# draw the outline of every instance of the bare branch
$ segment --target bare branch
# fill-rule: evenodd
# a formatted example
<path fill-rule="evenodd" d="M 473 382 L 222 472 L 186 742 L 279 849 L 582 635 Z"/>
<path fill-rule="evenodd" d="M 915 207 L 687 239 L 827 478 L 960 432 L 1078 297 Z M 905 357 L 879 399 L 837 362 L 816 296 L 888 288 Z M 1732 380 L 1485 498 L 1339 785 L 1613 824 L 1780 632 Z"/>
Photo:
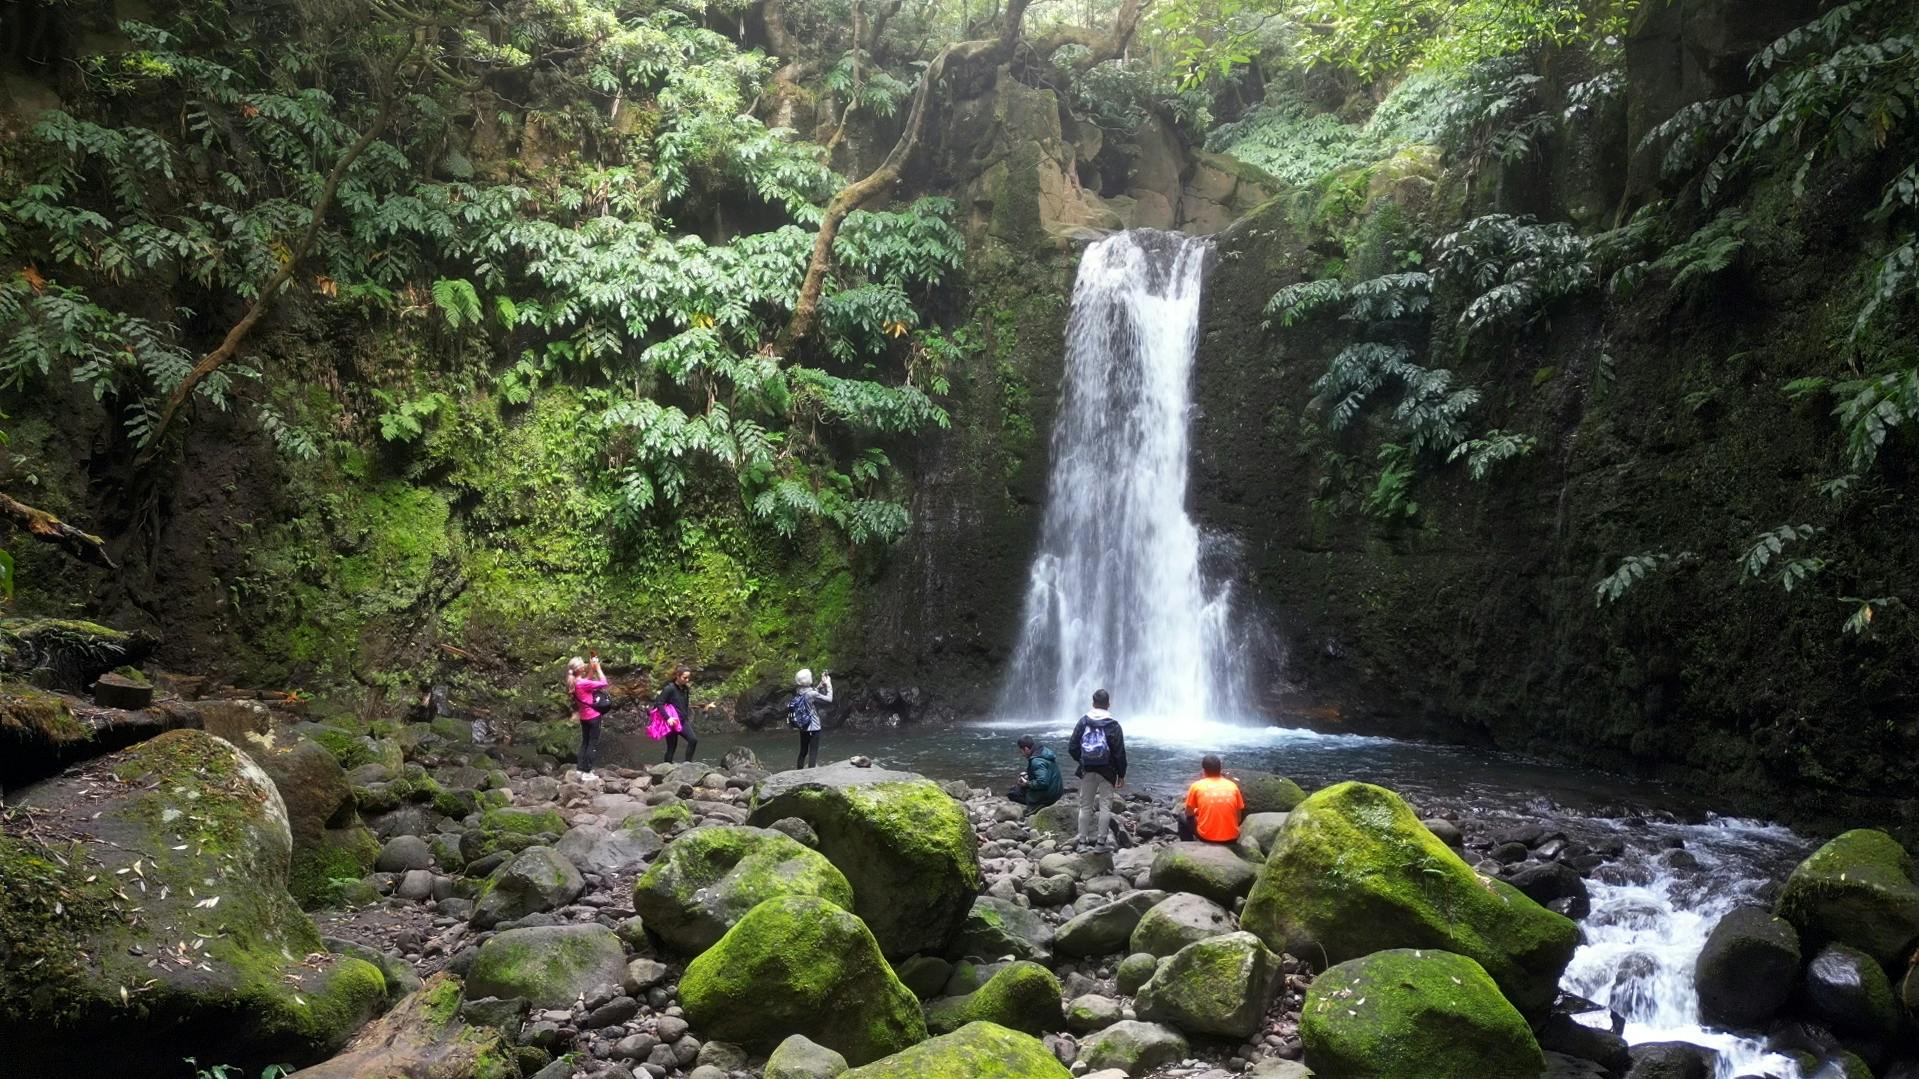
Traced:
<path fill-rule="evenodd" d="M 103 539 L 66 523 L 48 512 L 22 503 L 0 492 L 0 515 L 28 534 L 39 540 L 57 545 L 79 560 L 117 571 L 118 567 L 106 552 Z"/>

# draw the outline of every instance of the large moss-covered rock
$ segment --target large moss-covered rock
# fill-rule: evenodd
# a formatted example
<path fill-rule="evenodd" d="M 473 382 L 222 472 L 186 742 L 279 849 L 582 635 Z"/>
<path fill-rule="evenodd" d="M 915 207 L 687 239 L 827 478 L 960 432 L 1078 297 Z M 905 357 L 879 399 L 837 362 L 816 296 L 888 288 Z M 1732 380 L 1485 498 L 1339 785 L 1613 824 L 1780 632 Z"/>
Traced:
<path fill-rule="evenodd" d="M 534 913 L 554 910 L 578 898 L 584 890 L 584 879 L 576 867 L 553 847 L 533 846 L 522 851 L 495 870 L 483 886 L 470 919 L 475 928 L 484 929 Z"/>
<path fill-rule="evenodd" d="M 466 975 L 468 997 L 524 998 L 539 1008 L 569 1007 L 579 996 L 603 985 L 621 985 L 628 970 L 624 949 L 614 931 L 597 924 L 529 927 L 500 932 L 483 943 Z"/>
<path fill-rule="evenodd" d="M 813 895 L 850 910 L 854 903 L 854 891 L 842 873 L 826 858 L 781 832 L 753 827 L 708 827 L 688 832 L 672 842 L 634 886 L 634 909 L 670 950 L 691 956 L 712 946 L 751 909 L 765 900 L 785 895 Z"/>
<path fill-rule="evenodd" d="M 23 793 L 17 801 L 35 812 L 31 838 L 0 838 L 0 1039 L 10 1068 L 21 1074 L 57 1074 L 70 1069 L 76 1045 L 84 1044 L 90 1068 L 124 1074 L 168 1072 L 189 1054 L 254 1070 L 276 1063 L 309 1063 L 333 1052 L 384 1003 L 387 988 L 378 968 L 357 959 L 328 956 L 317 932 L 287 890 L 292 839 L 283 801 L 267 773 L 229 743 L 196 730 L 177 730 Z"/>
<path fill-rule="evenodd" d="M 1913 883 L 1913 862 L 1903 847 L 1883 831 L 1860 829 L 1841 834 L 1819 848 L 1793 871 L 1780 893 L 1774 911 L 1797 928 L 1803 948 L 1811 952 L 1834 940 L 1863 950 L 1887 967 L 1903 966 L 1919 933 L 1919 887 Z"/>
<path fill-rule="evenodd" d="M 1416 948 L 1448 950 L 1479 962 L 1513 1003 L 1528 1014 L 1543 1015 L 1556 995 L 1558 980 L 1578 942 L 1578 931 L 1573 922 L 1544 908 L 1502 881 L 1483 878 L 1423 826 L 1398 794 L 1373 785 L 1348 781 L 1315 793 L 1292 811 L 1242 911 L 1242 924 L 1275 950 L 1303 956 L 1320 955 L 1335 963 L 1385 949 Z"/>
<path fill-rule="evenodd" d="M 462 833 L 461 852 L 469 862 L 498 851 L 517 852 L 536 845 L 556 843 L 569 830 L 566 821 L 556 809 L 535 810 L 507 807 L 488 809 L 482 816 L 479 826 Z"/>
<path fill-rule="evenodd" d="M 0 620 L 0 671 L 71 692 L 84 692 L 98 677 L 118 667 L 140 664 L 154 650 L 158 641 L 144 633 L 130 633 L 83 620 L 52 618 L 12 618 Z"/>
<path fill-rule="evenodd" d="M 394 1009 L 359 1032 L 339 1055 L 297 1073 L 300 1079 L 388 1079 L 399 1076 L 462 1079 L 514 1075 L 517 1070 L 511 1045 L 504 1041 L 499 1030 L 465 1024 L 457 1016 L 463 990 L 459 980 L 443 972 L 428 979 L 420 991 L 410 995 Z"/>
<path fill-rule="evenodd" d="M 355 880 L 368 874 L 381 850 L 377 839 L 358 819 L 354 791 L 336 757 L 321 745 L 304 739 L 285 742 L 250 737 L 241 747 L 271 777 L 286 807 L 293 844 L 290 869 L 290 889 L 303 906 L 319 906 L 336 896 L 336 882 Z"/>
<path fill-rule="evenodd" d="M 990 896 L 976 898 L 950 950 L 952 956 L 988 960 L 1007 957 L 1045 962 L 1051 958 L 1054 928 L 1032 909 Z"/>
<path fill-rule="evenodd" d="M 1797 934 L 1789 923 L 1761 909 L 1743 906 L 1728 913 L 1716 924 L 1701 951 L 1694 969 L 1701 1015 L 1714 1024 L 1737 1028 L 1754 1026 L 1772 1017 L 1789 999 L 1799 975 L 1801 956 Z"/>
<path fill-rule="evenodd" d="M 1237 927 L 1230 912 L 1215 902 L 1198 895 L 1182 893 L 1169 896 L 1151 908 L 1141 917 L 1130 938 L 1128 953 L 1146 953 L 1161 957 L 1171 956 L 1192 943 L 1233 932 Z"/>
<path fill-rule="evenodd" d="M 761 828 L 786 817 L 799 817 L 811 825 L 819 837 L 819 849 L 846 877 L 854 890 L 854 912 L 864 920 L 889 957 L 943 951 L 964 920 L 981 885 L 975 834 L 962 805 L 922 776 L 840 763 L 820 768 L 785 772 L 769 778 L 759 790 L 759 802 L 747 822 Z"/>
<path fill-rule="evenodd" d="M 1258 872 L 1258 866 L 1242 857 L 1231 847 L 1204 842 L 1179 842 L 1165 846 L 1155 857 L 1150 870 L 1150 882 L 1153 888 L 1171 892 L 1185 892 L 1201 895 L 1225 906 L 1249 892 Z"/>
<path fill-rule="evenodd" d="M 763 902 L 744 915 L 715 945 L 690 962 L 680 984 L 681 1001 L 691 1022 L 707 1037 L 736 1042 L 763 1053 L 787 1037 L 798 1032 L 843 1054 L 850 1062 L 864 1064 L 925 1039 L 926 1027 L 917 998 L 898 980 L 870 931 L 859 918 L 830 902 L 813 896 L 785 896 Z"/>
<path fill-rule="evenodd" d="M 1393 949 L 1338 964 L 1319 975 L 1308 990 L 1299 1025 L 1307 1062 L 1321 1079 L 1538 1079 L 1545 1060 L 1527 1023 L 1480 965 L 1467 957 L 1436 950 Z"/>
<path fill-rule="evenodd" d="M 1069 1079 L 1070 1074 L 1042 1043 L 1033 1037 L 987 1022 L 973 1022 L 952 1033 L 928 1040 L 897 1054 L 844 1073 L 844 1079 Z"/>
<path fill-rule="evenodd" d="M 1243 931 L 1190 944 L 1162 963 L 1138 992 L 1135 1008 L 1140 1019 L 1168 1024 L 1190 1034 L 1206 1034 L 1245 1040 L 1258 1030 L 1282 975 L 1279 957 L 1270 952 L 1257 937 Z"/>
<path fill-rule="evenodd" d="M 1010 964 L 997 972 L 980 988 L 965 996 L 944 998 L 929 1002 L 924 1008 L 928 1029 L 935 1034 L 950 1033 L 972 1022 L 982 1021 L 1033 1034 L 1057 1030 L 1062 1025 L 1061 984 L 1053 973 L 1037 963 L 1021 961 Z"/>

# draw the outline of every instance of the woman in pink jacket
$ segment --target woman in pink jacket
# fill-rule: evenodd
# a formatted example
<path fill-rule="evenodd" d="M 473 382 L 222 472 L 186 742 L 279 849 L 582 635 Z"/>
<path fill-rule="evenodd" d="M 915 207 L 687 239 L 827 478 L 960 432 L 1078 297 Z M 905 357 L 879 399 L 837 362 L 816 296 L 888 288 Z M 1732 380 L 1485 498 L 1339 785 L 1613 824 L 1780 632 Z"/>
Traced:
<path fill-rule="evenodd" d="M 574 710 L 581 727 L 581 740 L 576 766 L 582 779 L 597 779 L 593 770 L 594 760 L 601 731 L 601 713 L 593 707 L 594 692 L 608 685 L 596 652 L 589 652 L 590 660 L 574 657 L 568 663 L 566 681 L 568 691 L 574 702 Z"/>

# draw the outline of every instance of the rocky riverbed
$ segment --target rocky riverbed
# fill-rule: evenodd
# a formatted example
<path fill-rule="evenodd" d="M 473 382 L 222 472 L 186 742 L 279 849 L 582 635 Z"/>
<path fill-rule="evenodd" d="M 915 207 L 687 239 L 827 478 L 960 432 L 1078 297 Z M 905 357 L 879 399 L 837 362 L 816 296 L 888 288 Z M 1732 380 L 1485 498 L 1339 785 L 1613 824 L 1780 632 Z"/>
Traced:
<path fill-rule="evenodd" d="M 1571 837 L 1551 826 L 1424 814 L 1385 788 L 1346 781 L 1310 794 L 1279 775 L 1240 773 L 1251 811 L 1237 845 L 1176 843 L 1172 807 L 1139 793 L 1116 799 L 1111 851 L 1074 848 L 1072 797 L 1031 817 L 987 791 L 850 760 L 803 772 L 769 772 L 752 753 L 582 777 L 539 747 L 474 744 L 466 724 L 319 724 L 257 701 L 171 701 L 166 733 L 74 765 L 9 797 L 0 857 L 0 1041 L 20 1074 L 192 1074 L 184 1058 L 252 1071 L 287 1063 L 312 1076 L 744 1077 L 1065 1075 L 1371 1079 L 1791 1075 L 1912 1077 L 1912 996 L 1903 963 L 1919 930 L 1919 896 L 1905 852 L 1881 833 L 1848 833 L 1807 861 L 1779 891 L 1777 911 L 1735 909 L 1714 934 L 1697 972 L 1703 1009 L 1755 1051 L 1721 1056 L 1681 1042 L 1627 1046 L 1620 1014 L 1559 990 L 1597 887 L 1631 874 L 1617 839 Z"/>

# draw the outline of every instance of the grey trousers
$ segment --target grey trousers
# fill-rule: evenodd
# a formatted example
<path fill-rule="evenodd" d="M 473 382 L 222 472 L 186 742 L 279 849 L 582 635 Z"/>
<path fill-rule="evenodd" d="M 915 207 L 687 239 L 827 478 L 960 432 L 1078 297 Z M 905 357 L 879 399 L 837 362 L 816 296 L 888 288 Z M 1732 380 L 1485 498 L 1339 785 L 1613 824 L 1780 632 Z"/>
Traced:
<path fill-rule="evenodd" d="M 1115 790 L 1112 782 L 1099 773 L 1087 772 L 1082 778 L 1078 791 L 1079 805 L 1078 813 L 1077 840 L 1084 845 L 1109 842 L 1108 836 L 1111 822 L 1111 798 Z"/>

